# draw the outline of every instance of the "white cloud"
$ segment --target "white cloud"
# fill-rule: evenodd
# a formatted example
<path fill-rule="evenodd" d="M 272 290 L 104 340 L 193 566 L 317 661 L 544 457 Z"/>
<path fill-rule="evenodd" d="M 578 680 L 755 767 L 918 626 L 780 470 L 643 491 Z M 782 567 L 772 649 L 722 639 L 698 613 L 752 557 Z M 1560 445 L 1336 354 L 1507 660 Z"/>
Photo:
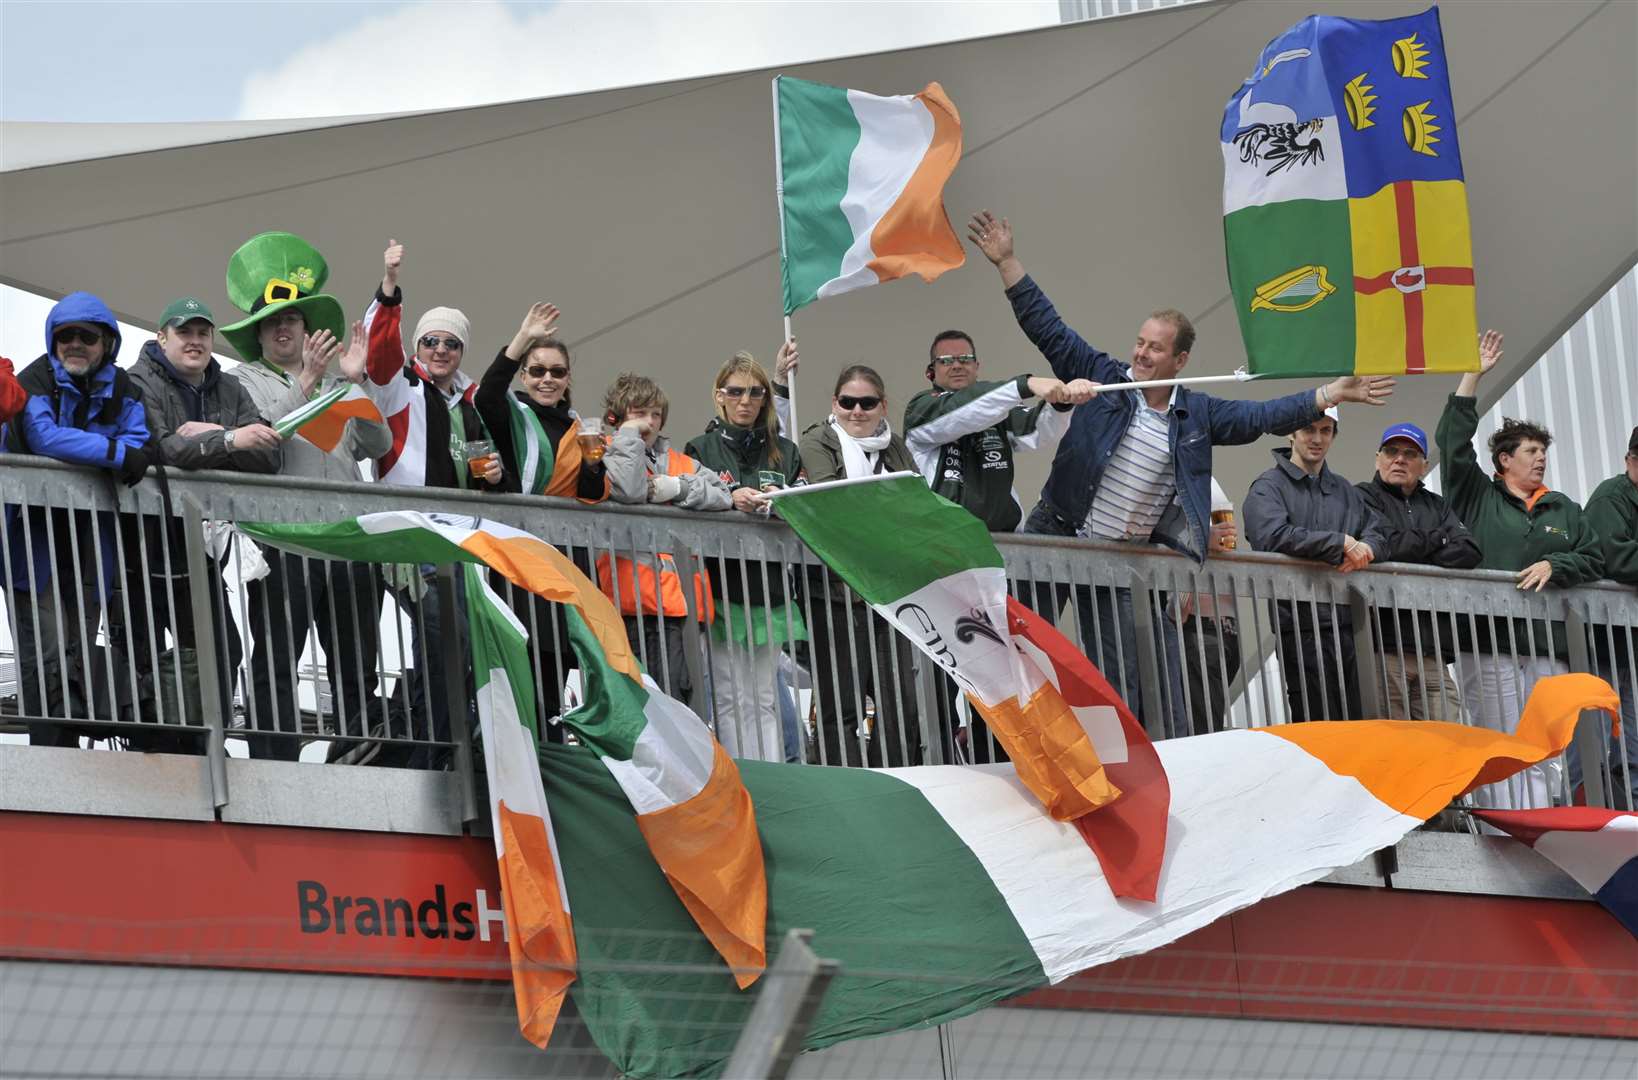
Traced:
<path fill-rule="evenodd" d="M 330 116 L 441 109 L 642 84 L 914 46 L 1053 24 L 1059 19 L 1056 0 L 973 2 L 565 2 L 543 10 L 514 9 L 494 0 L 455 3 L 432 0 L 390 9 L 327 41 L 299 48 L 278 69 L 246 78 L 239 110 L 241 119 Z"/>

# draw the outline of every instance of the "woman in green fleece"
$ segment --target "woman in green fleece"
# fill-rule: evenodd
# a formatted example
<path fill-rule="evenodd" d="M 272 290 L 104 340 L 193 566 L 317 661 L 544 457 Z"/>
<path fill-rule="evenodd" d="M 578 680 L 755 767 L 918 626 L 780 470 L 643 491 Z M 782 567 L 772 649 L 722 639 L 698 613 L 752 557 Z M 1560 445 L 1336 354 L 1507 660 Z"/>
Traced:
<path fill-rule="evenodd" d="M 1472 441 L 1478 426 L 1476 396 L 1479 379 L 1496 365 L 1502 354 L 1502 334 L 1488 330 L 1480 341 L 1480 371 L 1467 373 L 1448 401 L 1437 430 L 1445 498 L 1475 538 L 1484 556 L 1477 568 L 1515 572 L 1519 590 L 1539 591 L 1545 587 L 1565 588 L 1600 579 L 1604 566 L 1598 543 L 1577 502 L 1543 485 L 1551 434 L 1535 423 L 1508 418 L 1488 441 L 1494 473 L 1488 477 L 1479 465 Z M 1568 672 L 1565 628 L 1518 620 L 1497 620 L 1474 617 L 1473 633 L 1458 661 L 1463 698 L 1477 723 L 1492 729 L 1513 733 L 1537 679 Z M 1503 809 L 1547 806 L 1558 785 L 1558 762 L 1553 760 L 1479 791 L 1479 804 Z"/>
<path fill-rule="evenodd" d="M 776 678 L 779 651 L 786 642 L 807 639 L 799 607 L 789 599 L 782 565 L 707 553 L 703 559 L 718 607 L 711 641 L 711 696 L 718 739 L 731 757 L 778 761 L 793 757 L 800 747 L 783 745 Z M 771 382 L 765 370 L 749 353 L 741 352 L 722 365 L 712 388 L 717 417 L 685 447 L 688 454 L 719 475 L 732 491 L 734 508 L 749 513 L 767 513 L 770 502 L 763 492 L 806 482 L 798 446 L 779 435 Z"/>

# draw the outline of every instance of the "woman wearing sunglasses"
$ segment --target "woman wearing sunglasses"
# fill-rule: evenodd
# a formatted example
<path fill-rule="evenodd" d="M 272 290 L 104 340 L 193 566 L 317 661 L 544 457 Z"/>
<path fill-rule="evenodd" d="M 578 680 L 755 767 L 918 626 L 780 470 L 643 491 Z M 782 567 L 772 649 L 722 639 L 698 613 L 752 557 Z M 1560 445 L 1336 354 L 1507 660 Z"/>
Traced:
<path fill-rule="evenodd" d="M 782 739 L 776 678 L 780 646 L 807 637 L 798 606 L 789 601 L 783 569 L 775 564 L 729 558 L 707 552 L 703 560 L 718 603 L 711 650 L 712 699 L 718 738 L 730 756 L 776 761 L 796 759 L 799 749 Z M 738 353 L 720 368 L 712 390 L 717 417 L 685 447 L 687 453 L 720 475 L 731 488 L 734 508 L 750 513 L 766 513 L 770 504 L 762 492 L 807 482 L 797 446 L 779 435 L 771 382 L 764 368 L 747 352 Z"/>
<path fill-rule="evenodd" d="M 812 564 L 806 570 L 808 601 L 806 608 L 815 676 L 821 763 L 896 767 L 921 763 L 920 734 L 914 719 L 915 691 L 910 648 L 892 627 L 821 564 Z M 803 432 L 800 450 L 812 483 L 917 469 L 903 439 L 889 425 L 883 380 L 873 368 L 857 365 L 844 369 L 837 381 L 828 418 Z M 861 749 L 863 702 L 867 696 L 875 703 L 875 723 Z"/>
<path fill-rule="evenodd" d="M 510 344 L 497 355 L 481 379 L 473 401 L 502 461 L 504 472 L 500 490 L 525 494 L 570 497 L 593 504 L 608 499 L 610 485 L 601 458 L 601 440 L 594 460 L 581 451 L 580 424 L 570 404 L 570 356 L 555 336 L 559 310 L 546 302 L 533 304 Z M 492 573 L 491 580 L 529 631 L 535 666 L 539 714 L 549 719 L 561 713 L 562 690 L 568 671 L 579 664 L 570 646 L 563 607 L 514 588 Z M 570 547 L 567 552 L 583 573 L 591 574 L 591 553 L 584 547 Z M 554 722 L 541 728 L 547 741 L 561 741 L 563 728 Z M 509 392 L 515 375 L 524 389 Z"/>
<path fill-rule="evenodd" d="M 534 303 L 510 344 L 498 354 L 481 379 L 474 401 L 500 455 L 505 475 L 505 490 L 527 494 L 572 497 L 588 503 L 604 502 L 610 492 L 600 453 L 594 461 L 581 453 L 580 424 L 570 402 L 571 371 L 568 349 L 555 337 L 559 309 L 548 303 Z M 520 380 L 523 389 L 515 394 L 508 391 L 515 376 Z"/>

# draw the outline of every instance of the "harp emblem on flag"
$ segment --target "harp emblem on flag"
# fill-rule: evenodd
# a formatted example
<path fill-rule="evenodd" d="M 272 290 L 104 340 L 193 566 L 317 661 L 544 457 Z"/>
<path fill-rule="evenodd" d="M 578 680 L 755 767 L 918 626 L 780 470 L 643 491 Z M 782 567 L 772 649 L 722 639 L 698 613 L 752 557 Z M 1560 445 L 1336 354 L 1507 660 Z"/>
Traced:
<path fill-rule="evenodd" d="M 1299 312 L 1318 304 L 1336 291 L 1336 287 L 1329 282 L 1325 266 L 1306 265 L 1287 272 L 1258 286 L 1250 304 L 1250 310 L 1269 310 L 1283 312 Z"/>

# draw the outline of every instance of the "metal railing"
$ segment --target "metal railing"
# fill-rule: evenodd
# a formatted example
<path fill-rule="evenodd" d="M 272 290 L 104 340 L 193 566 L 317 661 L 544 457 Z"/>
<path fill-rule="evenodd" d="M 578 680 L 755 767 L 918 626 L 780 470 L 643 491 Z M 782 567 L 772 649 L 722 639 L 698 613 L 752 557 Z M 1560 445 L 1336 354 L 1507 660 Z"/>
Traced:
<path fill-rule="evenodd" d="M 509 496 L 209 472 L 169 475 L 170 508 L 156 480 L 117 490 L 99 475 L 38 458 L 8 456 L 0 473 L 0 549 L 37 554 L 50 574 L 21 589 L 9 560 L 2 653 L 15 649 L 15 686 L 0 685 L 0 721 L 38 741 L 77 745 L 80 737 L 123 739 L 131 748 L 207 753 L 219 806 L 224 805 L 226 740 L 243 740 L 251 756 L 295 759 L 305 744 L 324 743 L 328 760 L 457 769 L 471 791 L 473 706 L 457 579 L 447 568 L 359 566 L 261 550 L 211 522 L 313 522 L 406 508 L 491 518 L 530 531 L 564 550 L 624 608 L 633 645 L 656 682 L 692 705 L 735 756 L 825 764 L 882 765 L 997 760 L 1003 755 L 936 666 L 888 629 L 777 520 Z M 1559 671 L 1594 671 L 1616 684 L 1629 717 L 1638 692 L 1638 591 L 1610 583 L 1525 594 L 1503 573 L 1389 564 L 1348 575 L 1274 555 L 1240 552 L 1213 557 L 1201 568 L 1161 547 L 998 535 L 1013 592 L 1079 642 L 1157 738 L 1310 719 L 1406 716 L 1508 727 L 1537 677 Z M 1580 783 L 1590 804 L 1629 806 L 1633 741 L 1614 745 L 1587 721 L 1571 754 L 1478 794 L 1481 805 L 1534 806 L 1566 800 Z M 497 580 L 530 633 L 542 732 L 563 739 L 556 717 L 577 702 L 577 674 L 561 612 Z M 631 566 L 655 565 L 662 552 L 683 587 L 687 613 L 662 615 L 633 599 Z"/>

